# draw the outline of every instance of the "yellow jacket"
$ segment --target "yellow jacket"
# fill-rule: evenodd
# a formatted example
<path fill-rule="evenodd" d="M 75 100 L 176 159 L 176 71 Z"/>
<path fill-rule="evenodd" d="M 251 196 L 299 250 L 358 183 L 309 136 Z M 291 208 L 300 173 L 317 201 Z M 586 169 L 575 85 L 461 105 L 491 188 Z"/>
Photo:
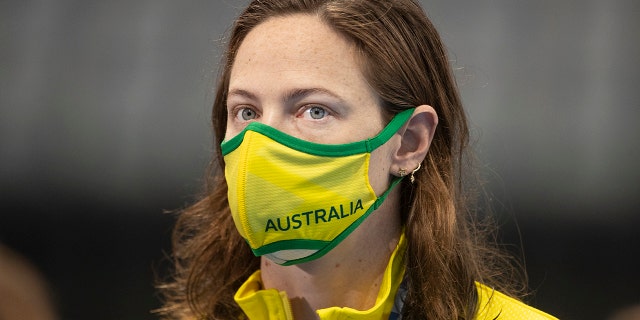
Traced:
<path fill-rule="evenodd" d="M 401 295 L 397 295 L 404 273 L 404 267 L 401 256 L 406 246 L 403 234 L 391 258 L 385 272 L 379 293 L 374 306 L 368 310 L 361 311 L 346 307 L 333 307 L 322 309 L 316 311 L 320 319 L 340 320 L 345 319 L 355 320 L 362 319 L 400 319 L 400 310 L 395 310 L 403 303 L 395 301 Z M 249 319 L 265 319 L 292 320 L 293 316 L 286 292 L 271 289 L 263 290 L 260 271 L 256 271 L 239 289 L 234 297 Z M 480 320 L 489 319 L 512 320 L 544 320 L 556 318 L 481 284 L 476 282 L 478 293 L 479 304 L 476 319 Z"/>

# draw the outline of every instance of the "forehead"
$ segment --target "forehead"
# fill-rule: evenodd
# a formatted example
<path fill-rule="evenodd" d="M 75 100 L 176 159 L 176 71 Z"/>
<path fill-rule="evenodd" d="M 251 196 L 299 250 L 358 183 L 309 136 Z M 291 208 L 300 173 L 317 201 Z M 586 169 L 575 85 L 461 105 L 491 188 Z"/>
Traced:
<path fill-rule="evenodd" d="M 295 14 L 291 15 L 281 16 L 270 18 L 253 28 L 247 35 L 240 46 L 240 52 L 243 49 L 269 49 L 286 48 L 290 56 L 294 56 L 302 51 L 307 55 L 312 56 L 330 53 L 330 48 L 335 48 L 334 53 L 339 53 L 340 51 L 352 49 L 352 45 L 342 36 L 336 32 L 318 17 L 313 15 L 305 14 Z M 265 50 L 263 54 L 272 52 L 272 50 Z M 279 55 L 286 52 L 278 52 Z"/>
<path fill-rule="evenodd" d="M 362 75 L 358 62 L 354 45 L 316 16 L 304 14 L 293 15 L 271 18 L 260 24 L 250 31 L 238 49 L 231 71 L 231 84 L 243 85 L 247 82 L 251 83 L 258 76 L 267 76 L 276 77 L 272 80 L 288 80 L 297 81 L 303 86 L 305 81 L 366 82 Z"/>

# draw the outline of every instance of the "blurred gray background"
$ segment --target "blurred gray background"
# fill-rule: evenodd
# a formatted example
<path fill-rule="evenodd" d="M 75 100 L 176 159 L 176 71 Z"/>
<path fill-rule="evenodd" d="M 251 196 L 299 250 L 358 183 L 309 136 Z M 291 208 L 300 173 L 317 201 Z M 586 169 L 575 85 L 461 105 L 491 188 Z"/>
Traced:
<path fill-rule="evenodd" d="M 162 259 L 168 249 L 173 216 L 162 212 L 183 207 L 198 192 L 212 146 L 209 117 L 213 86 L 226 30 L 246 1 L 150 1 L 0 0 L 0 241 L 30 259 L 46 276 L 62 319 L 154 319 L 148 311 L 160 305 L 153 289 L 154 273 L 161 277 L 166 266 Z M 451 1 L 421 1 L 449 49 L 462 95 L 472 122 L 476 146 L 499 219 L 503 225 L 501 239 L 523 254 L 533 290 L 532 304 L 565 319 L 605 319 L 617 309 L 640 302 L 640 252 L 639 219 L 640 155 L 640 67 L 640 1 L 594 1 Z"/>

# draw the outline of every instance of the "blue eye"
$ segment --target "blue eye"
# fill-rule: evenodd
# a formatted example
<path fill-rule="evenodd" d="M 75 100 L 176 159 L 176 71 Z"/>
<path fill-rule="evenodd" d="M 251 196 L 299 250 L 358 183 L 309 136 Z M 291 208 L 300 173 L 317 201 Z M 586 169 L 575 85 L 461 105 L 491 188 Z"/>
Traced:
<path fill-rule="evenodd" d="M 306 114 L 308 114 L 310 118 L 315 120 L 319 120 L 327 116 L 327 112 L 324 108 L 316 106 L 313 106 L 305 111 Z"/>
<path fill-rule="evenodd" d="M 257 113 L 253 110 L 249 108 L 242 108 L 242 109 L 238 111 L 236 115 L 237 119 L 243 121 L 247 121 L 255 119 L 257 117 Z"/>

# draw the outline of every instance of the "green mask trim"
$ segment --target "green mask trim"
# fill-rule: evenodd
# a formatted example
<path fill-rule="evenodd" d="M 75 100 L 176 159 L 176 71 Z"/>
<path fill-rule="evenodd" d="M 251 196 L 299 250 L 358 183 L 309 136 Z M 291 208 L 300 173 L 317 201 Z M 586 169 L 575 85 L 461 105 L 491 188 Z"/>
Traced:
<path fill-rule="evenodd" d="M 296 138 L 257 121 L 251 122 L 236 136 L 221 143 L 221 151 L 225 159 L 225 178 L 229 187 L 228 196 L 230 209 L 238 231 L 247 241 L 254 254 L 258 256 L 265 256 L 280 265 L 291 265 L 311 261 L 323 256 L 339 244 L 379 207 L 403 178 L 393 178 L 389 187 L 378 197 L 369 182 L 368 171 L 372 152 L 389 141 L 410 119 L 415 109 L 411 108 L 398 113 L 381 131 L 372 138 L 344 144 L 319 144 Z M 349 213 L 344 215 L 342 205 L 349 203 Z M 310 224 L 309 215 L 313 212 L 315 216 L 315 224 Z M 280 217 L 286 218 L 286 227 L 280 226 Z M 329 219 L 325 221 L 326 207 L 330 212 Z M 304 214 L 306 226 L 300 219 Z M 274 219 L 281 229 L 275 228 Z"/>
<path fill-rule="evenodd" d="M 337 144 L 331 145 L 314 143 L 291 136 L 269 126 L 258 122 L 251 122 L 237 135 L 232 138 L 221 143 L 221 151 L 223 156 L 228 154 L 240 146 L 244 138 L 244 134 L 250 130 L 260 133 L 274 140 L 295 150 L 314 155 L 333 157 L 346 156 L 364 153 L 369 153 L 389 140 L 405 123 L 411 116 L 415 108 L 410 108 L 397 114 L 379 134 L 372 138 L 360 141 L 343 144 Z"/>
<path fill-rule="evenodd" d="M 300 259 L 292 260 L 282 263 L 283 266 L 293 265 L 310 261 L 320 258 L 334 248 L 356 229 L 367 217 L 381 205 L 394 188 L 404 177 L 396 177 L 392 182 L 390 186 L 381 196 L 377 198 L 373 205 L 360 217 L 335 238 L 331 241 L 312 240 L 304 239 L 285 240 L 269 244 L 257 249 L 251 249 L 256 256 L 261 256 L 275 251 L 291 249 L 298 249 L 302 248 L 307 249 L 317 249 L 320 250 L 306 257 Z"/>

